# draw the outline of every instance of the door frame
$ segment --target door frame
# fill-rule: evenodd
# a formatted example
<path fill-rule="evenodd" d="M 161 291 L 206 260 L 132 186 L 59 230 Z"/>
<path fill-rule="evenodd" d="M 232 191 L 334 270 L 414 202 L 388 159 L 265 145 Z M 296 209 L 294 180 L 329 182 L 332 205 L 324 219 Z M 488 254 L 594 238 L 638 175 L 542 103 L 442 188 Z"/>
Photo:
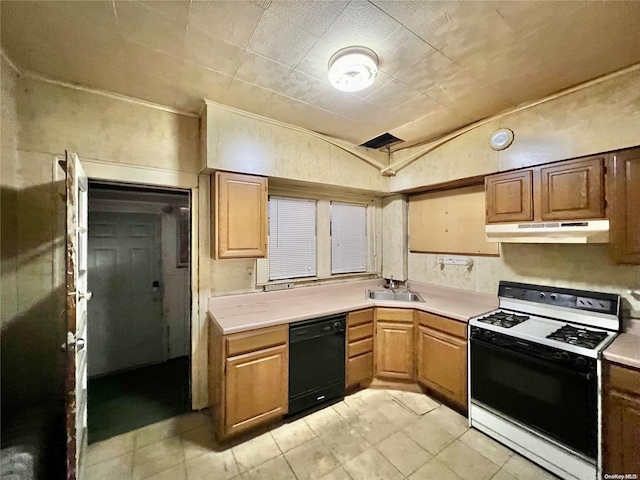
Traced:
<path fill-rule="evenodd" d="M 135 186 L 189 191 L 191 200 L 191 255 L 190 259 L 191 285 L 191 309 L 190 313 L 191 351 L 190 385 L 192 410 L 198 410 L 209 406 L 208 389 L 208 342 L 207 307 L 210 294 L 209 284 L 207 247 L 209 243 L 210 222 L 209 217 L 209 175 L 205 175 L 137 166 L 81 159 L 89 181 L 112 182 Z M 61 156 L 56 156 L 55 167 Z M 200 276 L 200 269 L 206 274 Z M 199 255 L 202 249 L 204 255 Z"/>

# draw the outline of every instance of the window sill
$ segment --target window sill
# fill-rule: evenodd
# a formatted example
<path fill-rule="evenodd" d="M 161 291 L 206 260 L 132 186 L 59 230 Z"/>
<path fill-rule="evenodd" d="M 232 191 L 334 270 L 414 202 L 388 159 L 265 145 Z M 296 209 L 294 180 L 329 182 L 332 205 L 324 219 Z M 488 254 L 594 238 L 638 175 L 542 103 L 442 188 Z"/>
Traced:
<path fill-rule="evenodd" d="M 323 284 L 340 283 L 352 281 L 381 278 L 380 273 L 370 272 L 364 272 L 362 273 L 336 274 L 329 277 L 307 277 L 291 279 L 275 280 L 264 283 L 257 283 L 256 287 L 261 288 L 267 285 L 287 284 L 290 283 L 294 284 L 294 288 L 300 286 L 323 285 Z"/>

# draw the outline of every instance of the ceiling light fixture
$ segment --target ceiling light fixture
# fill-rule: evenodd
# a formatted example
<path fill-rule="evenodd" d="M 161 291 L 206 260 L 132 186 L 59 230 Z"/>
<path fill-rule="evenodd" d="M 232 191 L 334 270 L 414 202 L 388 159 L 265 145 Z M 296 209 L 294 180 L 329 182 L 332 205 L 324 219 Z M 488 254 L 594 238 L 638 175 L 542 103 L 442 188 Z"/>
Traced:
<path fill-rule="evenodd" d="M 339 90 L 347 92 L 353 92 L 362 90 L 372 85 L 374 82 L 378 72 L 378 58 L 375 52 L 365 47 L 347 47 L 336 52 L 329 61 L 329 67 L 328 78 L 332 86 Z"/>

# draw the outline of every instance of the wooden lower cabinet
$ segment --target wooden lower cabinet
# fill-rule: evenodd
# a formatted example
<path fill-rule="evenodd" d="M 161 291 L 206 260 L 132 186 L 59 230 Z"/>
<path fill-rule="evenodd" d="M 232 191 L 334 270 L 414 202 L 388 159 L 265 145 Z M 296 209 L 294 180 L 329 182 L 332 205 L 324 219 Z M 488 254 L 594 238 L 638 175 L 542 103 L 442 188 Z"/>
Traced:
<path fill-rule="evenodd" d="M 255 425 L 283 415 L 287 412 L 288 402 L 288 354 L 286 344 L 253 352 L 229 358 L 226 362 L 226 387 L 225 398 L 226 412 L 225 431 L 229 434 L 249 428 Z"/>
<path fill-rule="evenodd" d="M 640 264 L 640 216 L 638 212 L 640 205 L 640 147 L 614 152 L 611 159 L 612 171 L 608 176 L 610 232 L 610 245 L 612 258 L 616 263 L 625 264 Z"/>
<path fill-rule="evenodd" d="M 386 322 L 378 321 L 376 327 L 376 376 L 410 380 L 414 378 L 414 328 L 413 324 Z"/>
<path fill-rule="evenodd" d="M 347 313 L 347 317 L 346 354 L 346 365 L 345 386 L 348 388 L 370 380 L 373 376 L 373 330 L 374 312 L 372 308 Z"/>
<path fill-rule="evenodd" d="M 610 363 L 605 363 L 603 383 L 603 473 L 608 474 L 633 474 L 640 475 L 640 370 L 620 366 Z"/>
<path fill-rule="evenodd" d="M 424 312 L 417 312 L 418 329 L 417 336 L 417 378 L 420 383 L 450 400 L 463 409 L 467 409 L 467 340 L 466 336 L 467 324 Z"/>
<path fill-rule="evenodd" d="M 288 384 L 289 366 L 288 343 L 288 325 L 266 328 L 229 335 L 223 335 L 215 329 L 212 321 L 210 331 L 209 366 L 210 400 L 216 435 L 217 439 L 224 439 L 259 425 L 282 417 L 288 410 Z"/>

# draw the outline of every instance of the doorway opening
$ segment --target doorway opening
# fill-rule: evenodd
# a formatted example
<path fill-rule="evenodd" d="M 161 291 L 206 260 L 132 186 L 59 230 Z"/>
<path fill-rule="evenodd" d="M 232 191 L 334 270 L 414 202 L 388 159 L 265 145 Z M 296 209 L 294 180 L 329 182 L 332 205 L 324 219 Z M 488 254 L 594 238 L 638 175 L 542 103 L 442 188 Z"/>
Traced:
<path fill-rule="evenodd" d="M 189 190 L 155 188 L 138 185 L 90 181 L 88 207 L 88 288 L 93 295 L 88 307 L 88 442 L 93 443 L 167 419 L 191 410 L 190 366 L 191 340 L 191 278 L 190 265 L 191 199 Z"/>

